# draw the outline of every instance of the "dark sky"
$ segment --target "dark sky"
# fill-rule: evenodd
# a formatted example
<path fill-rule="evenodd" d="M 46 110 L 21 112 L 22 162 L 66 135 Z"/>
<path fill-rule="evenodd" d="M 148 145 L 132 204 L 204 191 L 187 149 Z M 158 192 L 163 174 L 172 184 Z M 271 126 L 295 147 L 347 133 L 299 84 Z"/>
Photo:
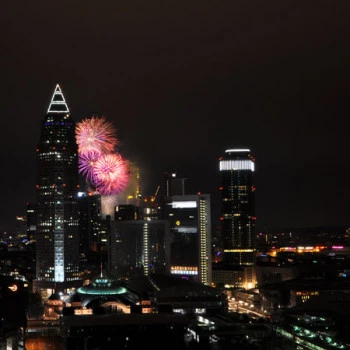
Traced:
<path fill-rule="evenodd" d="M 37 0 L 33 1 L 7 1 L 0 11 L 1 67 L 1 95 L 0 180 L 2 184 L 0 216 L 0 230 L 14 226 L 15 216 L 24 214 L 26 201 L 35 201 L 36 165 L 35 147 L 39 140 L 40 122 L 44 117 L 56 84 L 60 84 L 75 122 L 93 115 L 103 115 L 115 125 L 120 143 L 119 151 L 140 166 L 145 181 L 144 192 L 153 195 L 164 171 L 175 170 L 187 179 L 187 191 L 212 194 L 212 207 L 218 207 L 218 159 L 227 148 L 238 146 L 250 147 L 256 158 L 256 213 L 258 227 L 306 227 L 350 224 L 349 94 L 350 70 L 349 0 L 325 1 L 257 0 L 225 1 L 114 1 L 73 1 Z"/>

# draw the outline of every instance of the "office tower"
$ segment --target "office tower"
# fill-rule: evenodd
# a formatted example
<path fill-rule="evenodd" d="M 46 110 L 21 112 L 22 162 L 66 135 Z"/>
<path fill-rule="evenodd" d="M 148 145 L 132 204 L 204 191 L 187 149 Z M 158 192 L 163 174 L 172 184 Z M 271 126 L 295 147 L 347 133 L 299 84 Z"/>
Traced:
<path fill-rule="evenodd" d="M 255 160 L 252 155 L 250 149 L 245 149 L 235 148 L 233 149 L 227 149 L 224 156 L 219 159 L 219 165 L 221 180 L 221 211 L 222 231 L 222 243 L 224 251 L 224 261 L 231 265 L 251 266 L 255 265 L 256 248 L 255 237 L 255 189 L 253 176 L 254 172 Z"/>
<path fill-rule="evenodd" d="M 251 153 L 250 149 L 233 148 L 226 150 L 224 156 L 219 159 L 219 166 L 221 182 L 221 230 L 222 239 L 223 259 L 222 264 L 213 268 L 213 279 L 216 283 L 223 282 L 224 277 L 230 279 L 224 283 L 236 287 L 249 289 L 255 286 L 256 280 L 255 269 L 256 253 L 255 230 L 255 199 L 254 172 L 255 160 Z M 240 276 L 238 279 L 233 276 Z"/>
<path fill-rule="evenodd" d="M 185 195 L 185 181 L 188 179 L 184 178 L 178 177 L 178 174 L 175 172 L 165 172 L 163 175 L 163 183 L 161 187 L 161 197 L 169 197 L 175 195 Z"/>
<path fill-rule="evenodd" d="M 134 205 L 128 204 L 121 204 L 116 206 L 116 215 L 115 220 L 138 220 L 139 218 L 139 210 L 140 208 Z"/>
<path fill-rule="evenodd" d="M 68 292 L 81 283 L 79 276 L 79 233 L 78 229 L 79 213 L 77 201 L 77 195 L 79 184 L 77 152 L 77 146 L 75 136 L 75 123 L 71 116 L 60 86 L 57 84 L 54 91 L 47 113 L 42 122 L 40 137 L 37 148 L 37 180 L 36 191 L 37 197 L 36 278 L 33 285 L 35 290 L 41 293 L 44 297 L 54 292 Z"/>
<path fill-rule="evenodd" d="M 26 208 L 27 216 L 27 237 L 29 241 L 35 240 L 36 238 L 37 217 L 36 204 L 31 203 L 27 203 L 27 210 Z"/>
<path fill-rule="evenodd" d="M 177 172 L 163 172 L 163 178 L 161 184 L 157 189 L 154 198 L 155 203 L 159 203 L 158 213 L 159 217 L 163 219 L 167 219 L 167 213 L 162 212 L 166 208 L 171 197 L 175 195 L 181 196 L 186 194 L 186 190 L 185 187 L 187 179 L 182 177 L 178 176 Z M 156 199 L 157 195 L 158 193 L 159 200 Z"/>
<path fill-rule="evenodd" d="M 170 264 L 171 274 L 178 275 L 207 285 L 211 285 L 211 218 L 210 195 L 206 194 L 197 194 L 195 195 L 173 195 L 164 199 L 164 204 L 162 208 L 162 218 L 170 222 L 171 241 L 171 255 Z"/>
<path fill-rule="evenodd" d="M 113 275 L 126 278 L 136 275 L 142 275 L 147 276 L 153 273 L 164 273 L 169 274 L 170 268 L 170 237 L 169 222 L 165 220 L 155 220 L 151 221 L 143 220 L 117 220 L 110 223 L 110 243 L 109 266 L 109 272 Z"/>
<path fill-rule="evenodd" d="M 16 238 L 21 240 L 26 239 L 27 239 L 27 218 L 24 214 L 24 216 L 16 216 Z"/>
<path fill-rule="evenodd" d="M 136 274 L 141 274 L 147 276 L 153 273 L 170 273 L 170 235 L 169 222 L 165 220 L 160 220 L 158 216 L 158 211 L 154 201 L 144 198 L 140 206 L 128 205 L 121 204 L 116 207 L 116 217 L 115 222 L 110 222 L 110 229 L 109 272 L 114 275 L 126 278 Z"/>
<path fill-rule="evenodd" d="M 80 216 L 79 220 L 80 252 L 86 253 L 100 251 L 100 240 L 99 229 L 101 225 L 101 219 L 100 196 L 89 192 L 83 191 L 78 193 L 78 201 Z"/>

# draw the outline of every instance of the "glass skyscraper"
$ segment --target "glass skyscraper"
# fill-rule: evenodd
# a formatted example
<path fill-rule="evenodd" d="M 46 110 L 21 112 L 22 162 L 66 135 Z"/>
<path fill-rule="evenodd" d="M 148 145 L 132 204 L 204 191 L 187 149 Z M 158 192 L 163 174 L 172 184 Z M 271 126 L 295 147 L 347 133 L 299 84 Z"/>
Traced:
<path fill-rule="evenodd" d="M 40 138 L 37 148 L 37 179 L 36 192 L 37 196 L 36 273 L 36 279 L 34 283 L 34 289 L 43 295 L 61 291 L 68 292 L 71 288 L 80 285 L 79 270 L 79 233 L 78 229 L 79 213 L 77 201 L 77 194 L 79 187 L 77 148 L 75 137 L 75 123 L 71 116 L 60 86 L 56 85 L 47 113 L 42 122 Z"/>
<path fill-rule="evenodd" d="M 255 236 L 255 197 L 254 174 L 255 160 L 251 153 L 250 149 L 233 148 L 226 150 L 224 156 L 219 159 L 219 166 L 221 182 L 220 192 L 221 194 L 221 217 L 223 260 L 227 265 L 238 266 L 255 266 L 256 249 Z"/>

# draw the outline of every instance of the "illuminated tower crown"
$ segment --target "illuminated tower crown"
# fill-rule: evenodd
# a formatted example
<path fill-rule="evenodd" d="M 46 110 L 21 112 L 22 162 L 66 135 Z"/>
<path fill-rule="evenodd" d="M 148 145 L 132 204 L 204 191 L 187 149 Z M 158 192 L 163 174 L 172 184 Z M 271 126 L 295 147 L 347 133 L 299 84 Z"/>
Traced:
<path fill-rule="evenodd" d="M 66 102 L 60 87 L 59 84 L 57 84 L 48 109 L 47 113 L 69 113 L 69 109 Z"/>

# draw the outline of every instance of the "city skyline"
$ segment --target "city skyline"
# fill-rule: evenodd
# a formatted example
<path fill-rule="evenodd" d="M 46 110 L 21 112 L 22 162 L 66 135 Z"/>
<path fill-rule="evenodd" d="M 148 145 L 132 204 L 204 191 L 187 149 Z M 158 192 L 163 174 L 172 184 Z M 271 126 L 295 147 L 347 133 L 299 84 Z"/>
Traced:
<path fill-rule="evenodd" d="M 59 83 L 75 122 L 94 115 L 104 116 L 116 126 L 120 153 L 139 165 L 146 195 L 154 194 L 165 171 L 175 171 L 187 179 L 187 193 L 210 193 L 213 212 L 213 233 L 217 221 L 215 205 L 219 206 L 219 178 L 218 160 L 229 147 L 251 148 L 256 158 L 256 227 L 286 227 L 343 226 L 350 224 L 350 186 L 348 182 L 350 163 L 347 159 L 349 118 L 350 41 L 346 14 L 350 10 L 348 1 L 342 0 L 331 7 L 326 3 L 317 2 L 317 8 L 310 2 L 299 4 L 291 2 L 212 3 L 195 1 L 185 6 L 154 1 L 147 3 L 107 3 L 90 5 L 51 3 L 42 6 L 37 3 L 17 5 L 7 4 L 2 14 L 5 70 L 1 93 L 4 108 L 1 120 L 0 179 L 3 185 L 0 230 L 14 229 L 16 216 L 25 214 L 25 202 L 34 202 L 36 181 L 35 150 L 40 130 L 40 122 L 46 113 L 54 87 Z"/>

